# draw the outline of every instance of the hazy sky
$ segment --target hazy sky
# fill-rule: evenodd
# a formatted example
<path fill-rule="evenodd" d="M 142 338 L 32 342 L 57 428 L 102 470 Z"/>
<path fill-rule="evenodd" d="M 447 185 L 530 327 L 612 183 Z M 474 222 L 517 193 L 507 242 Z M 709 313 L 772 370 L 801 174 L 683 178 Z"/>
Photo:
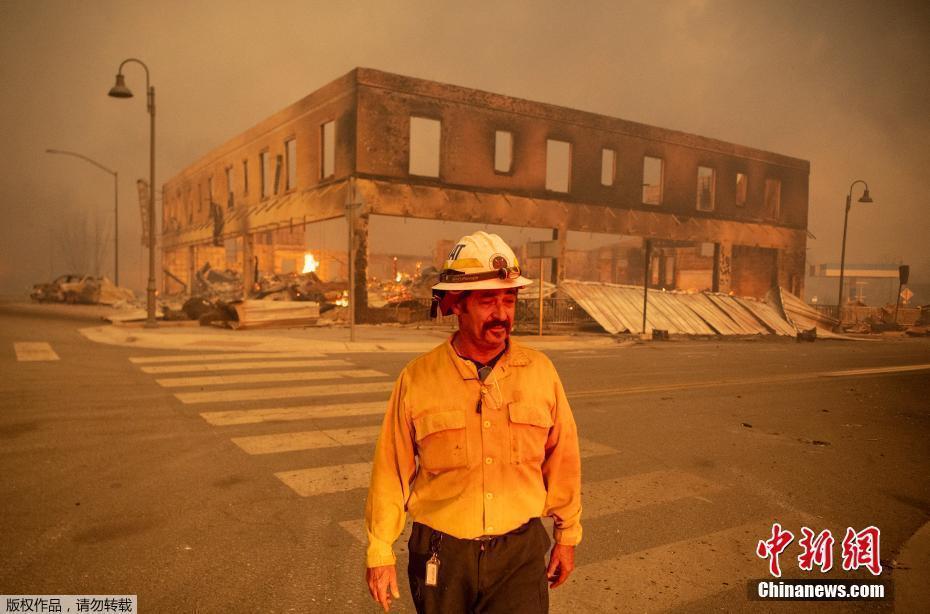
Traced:
<path fill-rule="evenodd" d="M 121 59 L 137 56 L 148 64 L 157 96 L 157 185 L 215 146 L 359 65 L 605 114 L 782 153 L 811 161 L 809 262 L 838 261 L 845 196 L 853 179 L 867 179 L 876 204 L 855 205 L 850 217 L 847 261 L 910 262 L 915 280 L 930 281 L 930 10 L 927 2 L 739 1 L 625 2 L 399 2 L 223 1 L 73 2 L 42 0 L 0 0 L 0 116 L 2 120 L 0 195 L 0 290 L 15 291 L 69 268 L 62 249 L 112 225 L 112 177 L 75 158 L 45 154 L 45 148 L 73 149 L 120 172 L 121 276 L 132 286 L 143 282 L 136 178 L 148 176 L 148 123 L 144 102 L 144 73 L 135 65 L 124 72 L 137 97 L 128 101 L 106 97 Z M 104 272 L 112 271 L 112 247 L 103 254 Z"/>

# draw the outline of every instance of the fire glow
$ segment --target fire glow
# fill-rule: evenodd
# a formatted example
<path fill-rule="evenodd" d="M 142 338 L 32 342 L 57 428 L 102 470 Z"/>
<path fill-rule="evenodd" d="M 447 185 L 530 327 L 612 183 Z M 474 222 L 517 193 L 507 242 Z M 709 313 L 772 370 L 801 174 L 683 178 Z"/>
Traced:
<path fill-rule="evenodd" d="M 304 256 L 304 264 L 302 272 L 303 274 L 316 272 L 319 268 L 320 264 L 313 255 L 312 253 L 306 252 Z"/>

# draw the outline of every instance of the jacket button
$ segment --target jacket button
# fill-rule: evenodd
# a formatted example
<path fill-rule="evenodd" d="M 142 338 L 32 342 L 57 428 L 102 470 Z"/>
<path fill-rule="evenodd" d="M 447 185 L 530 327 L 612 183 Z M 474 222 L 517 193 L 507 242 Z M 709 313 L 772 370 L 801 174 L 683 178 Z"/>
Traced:
<path fill-rule="evenodd" d="M 485 421 L 484 423 L 484 427 L 486 428 L 490 428 L 491 426 L 491 422 L 489 421 Z"/>
<path fill-rule="evenodd" d="M 492 465 L 493 460 L 491 457 L 487 457 L 485 460 L 486 464 L 490 465 L 491 463 Z"/>
<path fill-rule="evenodd" d="M 490 500 L 491 499 L 493 499 L 493 493 L 488 492 L 487 494 L 486 492 L 486 498 Z"/>

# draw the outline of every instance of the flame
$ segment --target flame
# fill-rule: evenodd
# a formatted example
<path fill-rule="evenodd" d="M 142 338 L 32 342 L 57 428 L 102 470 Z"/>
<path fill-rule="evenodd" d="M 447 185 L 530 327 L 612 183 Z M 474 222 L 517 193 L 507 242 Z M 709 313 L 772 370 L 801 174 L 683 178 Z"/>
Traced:
<path fill-rule="evenodd" d="M 395 276 L 395 277 L 394 281 L 399 283 L 401 281 L 402 277 L 400 272 L 398 272 Z"/>
<path fill-rule="evenodd" d="M 311 252 L 306 252 L 304 256 L 304 266 L 302 272 L 303 274 L 316 272 L 319 268 L 320 264 L 316 259 Z"/>

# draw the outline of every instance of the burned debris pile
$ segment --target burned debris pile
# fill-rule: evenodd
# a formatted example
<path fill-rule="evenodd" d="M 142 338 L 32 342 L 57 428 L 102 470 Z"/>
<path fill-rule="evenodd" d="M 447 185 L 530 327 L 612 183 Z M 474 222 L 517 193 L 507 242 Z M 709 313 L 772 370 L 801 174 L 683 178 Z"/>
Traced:
<path fill-rule="evenodd" d="M 106 277 L 97 277 L 88 275 L 72 274 L 64 274 L 47 283 L 34 284 L 29 297 L 36 302 L 55 302 L 73 304 L 120 306 L 126 304 L 132 304 L 135 300 L 135 296 L 132 290 L 117 286 Z"/>
<path fill-rule="evenodd" d="M 297 326 L 315 324 L 322 313 L 332 310 L 344 300 L 345 284 L 323 282 L 314 272 L 264 275 L 249 288 L 248 298 L 243 299 L 244 290 L 242 278 L 237 271 L 213 269 L 208 262 L 196 272 L 191 296 L 182 302 L 169 300 L 163 307 L 164 320 L 196 320 L 202 325 L 215 325 L 238 329 L 277 326 Z"/>

